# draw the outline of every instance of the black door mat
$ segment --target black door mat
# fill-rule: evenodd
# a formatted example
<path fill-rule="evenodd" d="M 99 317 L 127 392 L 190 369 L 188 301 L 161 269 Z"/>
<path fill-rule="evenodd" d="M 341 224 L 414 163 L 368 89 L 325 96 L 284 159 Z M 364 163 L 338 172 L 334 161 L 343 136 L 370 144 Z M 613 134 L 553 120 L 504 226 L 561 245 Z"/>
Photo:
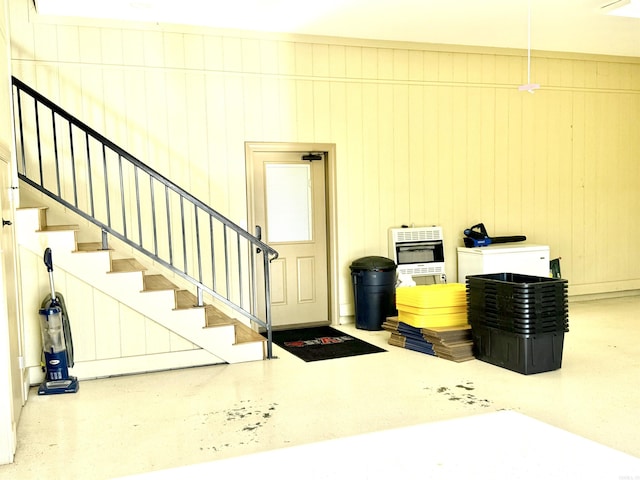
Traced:
<path fill-rule="evenodd" d="M 307 362 L 354 356 L 375 353 L 383 352 L 387 350 L 368 343 L 331 327 L 319 327 L 292 329 L 272 332 L 272 339 L 274 343 L 292 354 Z M 262 334 L 266 336 L 266 332 Z"/>

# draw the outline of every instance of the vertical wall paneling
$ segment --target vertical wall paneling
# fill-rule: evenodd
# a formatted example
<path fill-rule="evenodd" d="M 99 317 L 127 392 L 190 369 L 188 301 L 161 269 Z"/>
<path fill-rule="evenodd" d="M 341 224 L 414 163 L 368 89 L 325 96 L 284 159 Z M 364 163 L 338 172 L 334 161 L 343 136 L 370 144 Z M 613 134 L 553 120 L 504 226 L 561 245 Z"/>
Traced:
<path fill-rule="evenodd" d="M 315 113 L 313 97 L 313 82 L 305 80 L 297 80 L 296 85 L 296 116 L 299 127 L 298 136 L 298 140 L 303 142 L 314 140 L 315 122 Z"/>
<path fill-rule="evenodd" d="M 562 256 L 562 271 L 577 294 L 640 288 L 640 277 L 624 259 L 637 259 L 635 240 L 639 229 L 629 218 L 630 206 L 639 204 L 637 157 L 640 148 L 632 127 L 639 121 L 640 65 L 637 59 L 541 54 L 532 56 L 531 80 L 543 87 L 533 95 L 516 89 L 527 80 L 526 54 L 497 50 L 466 52 L 381 42 L 344 45 L 333 39 L 237 34 L 227 36 L 205 30 L 110 22 L 101 27 L 70 21 L 57 25 L 42 21 L 30 23 L 24 2 L 11 1 L 13 72 L 101 131 L 143 160 L 239 223 L 246 218 L 244 141 L 335 143 L 337 156 L 339 301 L 342 306 L 352 302 L 348 264 L 357 256 L 387 253 L 386 234 L 388 227 L 408 222 L 418 225 L 438 224 L 444 227 L 449 278 L 455 278 L 455 247 L 461 243 L 462 229 L 482 220 L 492 234 L 525 234 L 532 243 L 549 243 L 553 255 Z M 606 256 L 589 238 L 615 238 L 618 247 Z"/>
<path fill-rule="evenodd" d="M 279 111 L 279 118 L 280 140 L 288 139 L 294 141 L 298 141 L 298 132 L 296 94 L 296 80 L 284 78 L 280 78 L 278 83 Z"/>
<path fill-rule="evenodd" d="M 260 65 L 258 71 L 264 74 L 271 75 L 278 73 L 279 65 L 278 60 L 279 56 L 278 51 L 278 42 L 272 40 L 260 39 L 258 42 Z"/>
<path fill-rule="evenodd" d="M 210 154 L 208 142 L 207 113 L 206 103 L 202 101 L 200 93 L 205 89 L 206 82 L 204 73 L 188 71 L 186 75 L 185 82 L 186 90 L 185 109 L 188 113 L 189 123 L 186 135 L 184 149 L 182 153 L 187 159 L 198 158 L 196 162 L 188 161 L 189 167 L 186 171 L 187 179 L 184 187 L 188 185 L 194 195 L 198 198 L 209 200 L 209 179 L 212 174 L 208 159 Z"/>
<path fill-rule="evenodd" d="M 124 305 L 120 304 L 118 314 L 120 319 L 121 337 L 121 353 L 123 357 L 139 355 L 146 352 L 146 322 L 144 317 L 138 313 Z"/>
<path fill-rule="evenodd" d="M 507 134 L 509 130 L 509 101 L 510 93 L 508 89 L 498 89 L 495 93 L 495 124 L 493 133 L 495 152 L 495 175 L 494 179 L 495 191 L 495 201 L 494 214 L 496 219 L 493 223 L 494 234 L 499 234 L 499 232 L 507 233 L 509 214 L 509 178 L 511 174 L 510 167 L 512 160 L 508 155 L 508 148 L 509 138 Z M 490 136 L 483 133 L 483 139 L 487 140 Z M 487 116 L 492 116 L 489 111 Z"/>
<path fill-rule="evenodd" d="M 535 139 L 533 146 L 533 164 L 535 168 L 532 176 L 533 184 L 533 195 L 530 199 L 532 203 L 532 223 L 529 227 L 532 236 L 545 244 L 549 241 L 546 226 L 550 215 L 549 204 L 547 196 L 549 175 L 548 150 L 548 143 L 550 130 L 548 108 L 555 110 L 557 106 L 550 100 L 554 92 L 539 91 L 537 99 L 531 104 L 533 120 L 533 135 Z M 533 96 L 537 94 L 529 94 Z"/>
<path fill-rule="evenodd" d="M 148 67 L 157 68 L 161 68 L 165 66 L 165 54 L 166 54 L 163 43 L 163 36 L 162 31 L 146 30 L 142 32 L 142 45 L 144 57 L 144 65 Z"/>
<path fill-rule="evenodd" d="M 369 178 L 366 171 L 362 171 L 362 181 L 366 182 L 368 188 L 378 188 L 378 194 L 370 195 L 370 199 L 366 208 L 370 208 L 373 216 L 379 215 L 379 227 L 383 230 L 393 226 L 397 226 L 399 219 L 395 218 L 396 214 L 396 175 L 402 175 L 406 173 L 396 170 L 395 165 L 398 160 L 395 149 L 395 128 L 400 128 L 395 124 L 394 107 L 394 84 L 380 83 L 377 90 L 378 95 L 377 102 L 378 107 L 377 116 L 378 121 L 376 141 L 378 150 L 377 160 L 378 164 L 378 179 Z M 352 215 L 358 215 L 354 211 Z M 392 73 L 385 73 L 386 76 Z"/>
<path fill-rule="evenodd" d="M 93 305 L 94 311 L 92 317 L 94 318 L 95 338 L 101 340 L 96 342 L 96 359 L 103 359 L 116 358 L 121 356 L 121 327 L 119 311 L 119 305 L 117 301 L 97 290 L 93 290 Z"/>
<path fill-rule="evenodd" d="M 258 108 L 261 114 L 261 128 L 262 136 L 257 140 L 266 141 L 270 139 L 281 139 L 280 130 L 280 111 L 279 88 L 279 80 L 270 76 L 265 76 L 260 79 L 260 100 L 261 104 Z M 248 138 L 247 141 L 253 141 L 254 139 Z"/>
<path fill-rule="evenodd" d="M 208 200 L 221 211 L 228 212 L 227 180 L 229 173 L 227 159 L 227 124 L 225 120 L 226 103 L 224 92 L 224 78 L 218 74 L 207 74 L 206 77 L 204 101 L 207 109 L 206 113 L 208 125 L 207 134 L 208 155 L 207 160 L 209 167 L 210 174 L 208 178 L 210 194 Z"/>
<path fill-rule="evenodd" d="M 347 188 L 354 207 L 348 211 L 349 221 L 349 228 L 352 233 L 351 243 L 363 246 L 368 242 L 364 239 L 370 235 L 369 229 L 372 225 L 367 225 L 366 218 L 357 212 L 371 208 L 375 208 L 375 199 L 368 190 L 372 186 L 367 183 L 366 175 L 361 174 L 366 170 L 369 159 L 363 156 L 364 143 L 368 140 L 364 137 L 363 127 L 362 108 L 363 100 L 360 89 L 357 84 L 345 83 L 345 92 L 346 109 L 345 114 L 345 125 L 346 135 L 350 140 L 344 155 L 347 166 L 347 177 L 348 183 Z M 376 225 L 376 221 L 372 220 L 371 224 Z M 363 249 L 362 254 L 366 254 Z"/>
<path fill-rule="evenodd" d="M 162 327 L 157 323 L 147 318 L 144 319 L 145 331 L 145 339 L 147 344 L 146 351 L 149 354 L 166 352 L 171 351 L 170 332 Z"/>
<path fill-rule="evenodd" d="M 263 126 L 265 119 L 265 115 L 262 110 L 262 78 L 255 76 L 250 76 L 243 79 L 244 103 L 244 120 L 245 138 L 250 138 L 260 140 L 264 139 Z"/>
<path fill-rule="evenodd" d="M 423 220 L 427 225 L 442 225 L 442 219 L 440 213 L 441 195 L 444 190 L 439 180 L 440 163 L 439 148 L 439 113 L 437 101 L 439 87 L 435 86 L 426 86 L 424 98 L 424 136 L 423 140 L 424 150 L 424 169 L 425 173 L 424 182 L 426 190 L 425 195 L 425 216 Z M 418 227 L 422 223 L 420 219 L 413 220 Z"/>
<path fill-rule="evenodd" d="M 100 30 L 101 38 L 100 42 L 102 63 L 106 65 L 122 65 L 124 57 L 124 47 L 122 41 L 122 33 L 120 29 L 104 28 Z M 74 47 L 71 43 L 70 47 Z"/>
<path fill-rule="evenodd" d="M 454 183 L 453 170 L 453 151 L 454 135 L 460 135 L 460 132 L 455 133 L 453 106 L 453 101 L 456 89 L 450 86 L 439 86 L 437 90 L 437 106 L 438 118 L 436 131 L 438 148 L 436 160 L 439 166 L 436 180 L 439 186 L 439 192 L 443 199 L 438 205 L 440 223 L 443 227 L 443 233 L 447 238 L 454 237 L 455 233 L 452 227 L 455 223 L 453 216 L 453 204 L 452 199 Z M 454 252 L 450 248 L 447 253 L 449 258 L 455 258 Z M 450 69 L 440 69 L 440 73 L 447 72 L 450 80 Z M 491 165 L 485 165 L 485 172 Z"/>
<path fill-rule="evenodd" d="M 585 93 L 574 93 L 571 97 L 572 108 L 571 131 L 571 145 L 572 151 L 571 160 L 572 164 L 571 191 L 570 203 L 567 207 L 571 215 L 570 230 L 570 238 L 564 240 L 569 242 L 569 251 L 573 253 L 570 257 L 561 252 L 561 255 L 565 255 L 561 260 L 561 268 L 572 272 L 579 278 L 585 278 L 585 240 L 582 234 L 583 230 L 586 226 L 585 215 L 585 140 Z"/>
<path fill-rule="evenodd" d="M 312 56 L 312 70 L 311 74 L 315 77 L 321 78 L 329 76 L 329 49 L 328 45 L 324 44 L 314 44 L 311 46 L 312 50 L 311 54 Z"/>
<path fill-rule="evenodd" d="M 100 330 L 96 328 L 96 323 L 92 321 L 94 310 L 94 304 L 92 292 L 92 287 L 72 276 L 67 275 L 66 290 L 60 290 L 64 297 L 67 308 L 74 345 L 74 356 L 75 362 L 97 360 L 97 341 L 96 332 Z M 98 317 L 99 321 L 107 323 L 115 319 L 106 317 L 107 312 L 100 312 Z M 62 287 L 55 286 L 57 289 Z M 58 275 L 55 276 L 57 281 Z M 31 363 L 28 365 L 35 365 Z"/>
<path fill-rule="evenodd" d="M 313 75 L 313 46 L 308 43 L 294 43 L 295 59 L 295 75 L 306 77 Z"/>
<path fill-rule="evenodd" d="M 409 152 L 409 89 L 407 85 L 393 85 L 393 123 L 394 171 L 393 183 L 389 182 L 386 188 L 393 192 L 394 200 L 394 209 L 393 216 L 386 228 L 410 223 L 411 214 L 410 193 L 410 178 L 412 174 Z M 406 64 L 403 57 L 400 57 L 401 61 L 395 61 L 393 65 L 397 68 L 396 75 L 406 76 L 408 74 Z M 380 248 L 384 249 L 387 243 L 386 229 L 382 229 L 377 235 L 380 239 Z"/>
<path fill-rule="evenodd" d="M 191 115 L 187 115 L 187 97 L 191 93 L 186 89 L 185 74 L 182 70 L 168 70 L 165 77 L 166 99 L 166 109 L 167 131 L 168 135 L 166 139 L 168 167 L 167 174 L 175 183 L 188 191 L 190 190 L 189 177 L 189 170 L 183 167 L 188 163 L 189 151 L 189 138 L 188 133 L 190 126 Z"/>
<path fill-rule="evenodd" d="M 407 214 L 398 218 L 404 223 L 415 223 L 416 218 L 425 219 L 425 206 L 429 190 L 428 184 L 425 183 L 424 138 L 425 125 L 424 120 L 424 87 L 420 85 L 410 85 L 408 89 L 408 105 L 407 117 L 408 127 L 407 152 L 410 169 L 408 179 L 408 205 L 405 206 Z M 420 67 L 415 70 L 422 74 L 422 63 L 418 61 Z"/>
<path fill-rule="evenodd" d="M 197 70 L 202 71 L 203 66 L 205 61 L 204 44 L 203 36 L 194 34 L 185 34 L 183 38 L 184 42 L 183 49 L 184 47 L 184 62 L 185 68 L 192 70 Z"/>
<path fill-rule="evenodd" d="M 447 188 L 446 199 L 451 208 L 449 212 L 451 225 L 457 224 L 460 218 L 467 218 L 467 206 L 470 200 L 468 184 L 464 181 L 466 177 L 466 165 L 470 159 L 467 155 L 467 146 L 473 142 L 475 151 L 473 158 L 478 158 L 482 164 L 482 180 L 485 175 L 490 175 L 493 170 L 493 158 L 488 162 L 481 162 L 479 149 L 480 141 L 479 131 L 480 125 L 474 125 L 469 128 L 468 119 L 470 115 L 470 105 L 469 100 L 470 92 L 468 87 L 453 86 L 450 90 L 451 96 L 450 102 L 451 114 L 451 130 L 445 145 L 450 143 L 451 153 L 451 159 L 444 182 Z M 449 227 L 445 230 L 450 238 L 460 238 L 460 232 Z M 465 70 L 465 62 L 456 62 L 454 71 L 460 69 Z M 482 198 L 476 198 L 472 200 L 482 206 Z M 476 132 L 475 138 L 470 137 L 472 131 Z M 458 75 L 466 77 L 466 70 Z M 479 108 L 474 113 L 479 113 Z"/>
<path fill-rule="evenodd" d="M 315 141 L 322 143 L 326 143 L 326 139 L 331 138 L 331 121 L 330 98 L 330 83 L 323 81 L 312 82 L 313 94 L 313 109 L 314 113 L 313 124 L 314 128 L 313 137 Z"/>
<path fill-rule="evenodd" d="M 377 119 L 379 115 L 379 87 L 373 84 L 365 83 L 362 86 L 362 96 L 360 100 L 362 105 L 361 127 L 362 141 L 361 145 L 362 163 L 360 164 L 361 170 L 353 169 L 348 181 L 347 189 L 354 185 L 361 196 L 362 205 L 368 212 L 366 218 L 367 232 L 372 231 L 377 236 L 384 234 L 387 228 L 394 225 L 387 225 L 381 221 L 380 204 L 385 195 L 381 189 L 391 189 L 384 184 L 389 178 L 378 183 L 381 165 L 385 160 L 385 155 L 381 150 L 377 140 L 380 135 L 379 125 Z M 364 218 L 358 218 L 356 211 L 349 208 L 347 214 L 352 217 L 352 221 L 358 222 L 363 235 L 354 238 L 355 255 L 364 255 L 368 252 L 361 246 L 356 248 L 357 242 L 364 242 Z M 349 155 L 350 169 L 356 159 Z M 386 162 L 391 161 L 387 157 Z M 378 251 L 384 253 L 384 249 Z"/>

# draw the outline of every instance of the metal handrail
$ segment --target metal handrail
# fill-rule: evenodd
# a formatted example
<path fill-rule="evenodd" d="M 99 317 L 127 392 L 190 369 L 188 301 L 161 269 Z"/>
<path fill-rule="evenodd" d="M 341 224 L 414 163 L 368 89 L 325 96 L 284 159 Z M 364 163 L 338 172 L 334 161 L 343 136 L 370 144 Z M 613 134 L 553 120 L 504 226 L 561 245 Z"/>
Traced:
<path fill-rule="evenodd" d="M 18 176 L 23 181 L 102 229 L 102 246 L 107 249 L 107 235 L 112 235 L 195 286 L 198 306 L 203 306 L 205 293 L 267 330 L 267 358 L 272 358 L 272 330 L 270 304 L 270 262 L 279 256 L 277 251 L 159 173 L 71 114 L 18 79 L 12 76 L 16 151 L 18 159 Z M 262 257 L 261 273 L 256 260 L 258 255 Z"/>

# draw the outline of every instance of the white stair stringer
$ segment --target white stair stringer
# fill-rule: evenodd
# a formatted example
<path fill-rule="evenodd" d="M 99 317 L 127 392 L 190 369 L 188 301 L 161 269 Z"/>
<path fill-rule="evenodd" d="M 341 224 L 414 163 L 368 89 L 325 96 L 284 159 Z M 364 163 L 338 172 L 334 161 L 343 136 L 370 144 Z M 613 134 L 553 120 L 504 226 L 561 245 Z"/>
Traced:
<path fill-rule="evenodd" d="M 111 259 L 109 250 L 85 251 L 77 252 L 76 233 L 72 226 L 62 227 L 46 227 L 46 216 L 42 207 L 33 208 L 21 208 L 16 211 L 16 222 L 18 243 L 34 253 L 41 256 L 47 247 L 51 248 L 53 255 L 54 269 L 61 269 L 87 283 L 210 353 L 224 362 L 231 363 L 264 360 L 264 342 L 236 343 L 235 325 L 231 324 L 206 327 L 205 308 L 176 309 L 175 291 L 171 290 L 143 291 L 143 272 L 111 272 Z"/>

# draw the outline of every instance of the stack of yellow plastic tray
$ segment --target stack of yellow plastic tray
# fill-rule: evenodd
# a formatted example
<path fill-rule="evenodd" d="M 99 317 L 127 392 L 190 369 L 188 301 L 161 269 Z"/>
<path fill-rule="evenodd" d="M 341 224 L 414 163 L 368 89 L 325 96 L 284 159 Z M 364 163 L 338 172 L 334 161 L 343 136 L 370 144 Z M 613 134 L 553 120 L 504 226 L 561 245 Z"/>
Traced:
<path fill-rule="evenodd" d="M 447 327 L 467 324 L 466 284 L 452 283 L 450 284 L 443 284 L 421 285 L 409 287 L 400 287 L 396 289 L 396 307 L 398 311 L 398 321 L 417 328 Z"/>

